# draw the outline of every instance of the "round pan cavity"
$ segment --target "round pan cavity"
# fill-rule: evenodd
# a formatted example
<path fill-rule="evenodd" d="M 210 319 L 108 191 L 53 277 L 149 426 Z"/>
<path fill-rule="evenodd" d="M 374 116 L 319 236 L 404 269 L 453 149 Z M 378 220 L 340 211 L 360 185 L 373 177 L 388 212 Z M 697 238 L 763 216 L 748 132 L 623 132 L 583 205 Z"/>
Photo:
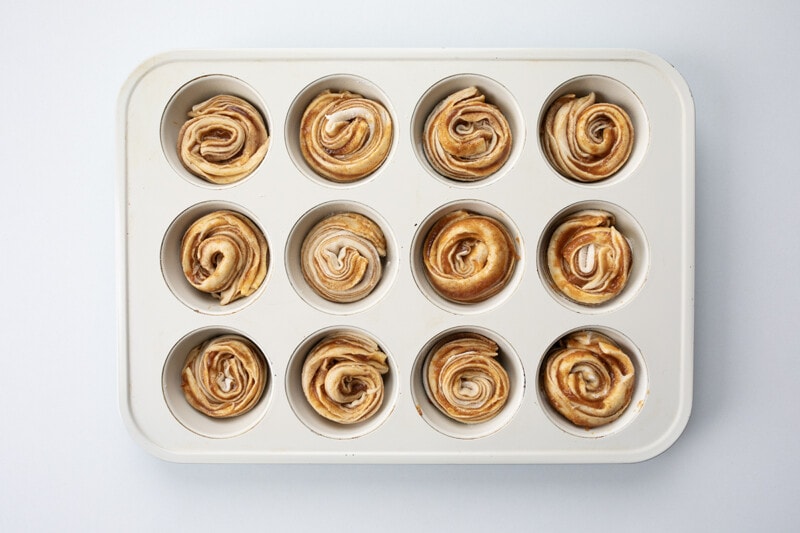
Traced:
<path fill-rule="evenodd" d="M 379 87 L 367 79 L 351 74 L 335 74 L 318 79 L 306 86 L 296 97 L 289 108 L 286 120 L 285 133 L 285 142 L 291 159 L 300 172 L 314 182 L 321 185 L 338 188 L 349 188 L 364 184 L 378 177 L 382 171 L 391 160 L 397 143 L 398 122 L 394 110 L 388 97 Z M 310 104 L 325 91 L 336 93 L 348 92 L 356 94 L 379 104 L 391 118 L 391 145 L 385 157 L 375 170 L 364 176 L 350 181 L 338 181 L 320 174 L 310 165 L 303 153 L 300 139 L 304 113 Z"/>
<path fill-rule="evenodd" d="M 289 404 L 296 416 L 305 426 L 318 435 L 333 439 L 351 439 L 364 436 L 376 430 L 389 418 L 395 407 L 399 391 L 398 380 L 399 375 L 393 356 L 384 343 L 371 334 L 359 328 L 347 326 L 332 326 L 313 333 L 301 342 L 294 351 L 289 360 L 287 369 L 285 387 Z M 379 350 L 386 354 L 386 362 L 389 371 L 382 375 L 384 391 L 382 403 L 371 417 L 358 422 L 343 424 L 324 417 L 314 409 L 305 395 L 302 382 L 303 368 L 307 357 L 318 344 L 329 337 L 340 333 L 364 336 L 376 343 Z"/>
<path fill-rule="evenodd" d="M 629 212 L 614 204 L 605 201 L 591 200 L 574 204 L 557 213 L 548 223 L 540 237 L 537 247 L 537 269 L 542 283 L 549 294 L 558 302 L 567 308 L 579 313 L 592 314 L 608 312 L 618 309 L 632 300 L 645 284 L 650 266 L 649 242 L 640 224 Z M 548 247 L 555 231 L 569 217 L 585 211 L 598 211 L 608 213 L 613 217 L 615 227 L 628 243 L 631 254 L 631 266 L 625 285 L 616 296 L 602 303 L 592 304 L 581 303 L 570 298 L 557 287 L 551 276 L 548 264 Z"/>
<path fill-rule="evenodd" d="M 598 187 L 616 184 L 633 174 L 645 156 L 650 142 L 650 132 L 649 123 L 644 106 L 639 98 L 629 87 L 615 79 L 599 75 L 586 75 L 570 79 L 555 89 L 545 101 L 540 111 L 538 125 L 539 148 L 541 155 L 559 177 L 572 184 L 587 187 Z M 631 151 L 624 164 L 615 172 L 609 176 L 596 181 L 586 182 L 567 175 L 555 165 L 547 155 L 545 125 L 548 112 L 556 101 L 563 96 L 572 94 L 579 98 L 589 95 L 594 92 L 596 103 L 608 103 L 620 107 L 629 117 L 633 132 Z"/>
<path fill-rule="evenodd" d="M 260 348 L 251 338 L 235 329 L 219 326 L 211 326 L 196 330 L 186 335 L 175 344 L 167 356 L 162 371 L 162 387 L 165 401 L 170 411 L 179 423 L 194 433 L 205 437 L 218 439 L 235 437 L 249 431 L 263 419 L 271 403 L 274 378 L 271 374 L 271 365 Z M 228 418 L 213 418 L 197 410 L 187 401 L 182 386 L 182 372 L 188 354 L 196 347 L 209 340 L 224 335 L 234 335 L 245 338 L 255 345 L 266 365 L 267 375 L 265 387 L 257 404 L 250 410 L 240 415 Z"/>
<path fill-rule="evenodd" d="M 267 108 L 258 92 L 242 80 L 228 75 L 215 74 L 195 78 L 179 88 L 166 105 L 162 116 L 160 132 L 162 149 L 165 157 L 177 174 L 192 184 L 211 189 L 223 189 L 233 187 L 244 182 L 256 174 L 269 156 L 269 145 L 272 141 L 271 120 Z M 189 171 L 181 161 L 178 152 L 178 139 L 180 130 L 189 118 L 188 114 L 194 106 L 218 95 L 230 95 L 244 100 L 257 110 L 264 122 L 269 138 L 266 154 L 259 164 L 249 174 L 234 182 L 225 184 L 216 184 L 200 177 Z"/>
<path fill-rule="evenodd" d="M 521 281 L 525 265 L 524 243 L 519 228 L 507 214 L 496 206 L 480 200 L 458 200 L 439 207 L 426 217 L 418 227 L 411 244 L 411 268 L 413 277 L 419 289 L 432 303 L 445 310 L 455 314 L 474 314 L 484 312 L 499 306 L 512 295 Z M 506 229 L 514 247 L 515 259 L 512 273 L 499 292 L 481 301 L 473 303 L 463 303 L 447 298 L 435 289 L 428 277 L 427 270 L 423 257 L 426 239 L 433 228 L 442 218 L 457 211 L 464 211 L 496 220 Z"/>
<path fill-rule="evenodd" d="M 498 180 L 514 167 L 524 147 L 526 133 L 524 117 L 516 99 L 506 87 L 494 79 L 479 74 L 457 74 L 444 79 L 431 86 L 422 96 L 418 102 L 412 116 L 411 127 L 412 144 L 419 162 L 431 176 L 450 187 L 474 188 L 486 186 Z M 450 96 L 460 91 L 472 87 L 476 88 L 485 97 L 485 101 L 498 109 L 507 122 L 511 137 L 511 145 L 507 158 L 500 168 L 493 173 L 484 177 L 467 181 L 448 177 L 439 172 L 431 163 L 425 151 L 425 138 L 426 122 L 437 107 Z"/>
<path fill-rule="evenodd" d="M 632 423 L 642 410 L 649 392 L 649 377 L 644 356 L 634 342 L 617 330 L 602 326 L 592 325 L 571 330 L 555 340 L 541 357 L 537 374 L 537 389 L 538 401 L 547 418 L 556 426 L 564 432 L 577 437 L 590 438 L 596 438 L 605 437 L 619 432 Z M 634 369 L 635 380 L 629 404 L 622 414 L 610 423 L 592 428 L 580 427 L 566 418 L 553 407 L 544 389 L 544 374 L 548 357 L 561 343 L 563 339 L 573 334 L 581 332 L 595 332 L 608 338 L 615 344 L 629 357 Z"/>
<path fill-rule="evenodd" d="M 253 213 L 236 204 L 222 201 L 206 201 L 190 207 L 177 216 L 167 229 L 162 241 L 160 253 L 161 270 L 166 284 L 178 300 L 191 309 L 200 313 L 212 315 L 223 315 L 235 313 L 245 308 L 261 296 L 269 282 L 271 275 L 271 248 L 269 238 L 263 227 Z M 259 286 L 252 294 L 242 297 L 224 305 L 220 305 L 220 300 L 208 293 L 202 292 L 190 284 L 185 275 L 181 261 L 181 244 L 185 233 L 196 220 L 217 211 L 231 211 L 250 220 L 262 234 L 267 244 L 267 257 L 266 274 Z"/>
<path fill-rule="evenodd" d="M 521 405 L 525 391 L 525 375 L 522 363 L 513 346 L 504 338 L 495 332 L 480 326 L 459 326 L 441 332 L 427 342 L 418 353 L 411 371 L 411 394 L 418 413 L 433 429 L 445 435 L 460 439 L 475 439 L 485 437 L 498 432 L 510 422 Z M 432 401 L 426 375 L 432 352 L 437 345 L 444 341 L 465 334 L 476 334 L 487 338 L 497 344 L 498 350 L 496 360 L 508 375 L 509 385 L 507 400 L 500 411 L 493 418 L 477 423 L 465 423 L 450 417 Z"/>
<path fill-rule="evenodd" d="M 397 275 L 399 264 L 399 255 L 397 242 L 393 232 L 387 221 L 375 210 L 360 203 L 344 200 L 323 203 L 311 209 L 298 220 L 290 231 L 285 251 L 285 263 L 290 282 L 298 295 L 310 305 L 326 313 L 344 315 L 357 313 L 365 310 L 377 303 L 389 292 Z M 344 213 L 354 213 L 365 217 L 375 223 L 383 234 L 386 244 L 386 255 L 381 260 L 382 271 L 380 279 L 372 291 L 360 300 L 342 303 L 327 299 L 314 289 L 306 280 L 303 274 L 302 261 L 303 244 L 309 233 L 316 225 L 331 216 Z"/>

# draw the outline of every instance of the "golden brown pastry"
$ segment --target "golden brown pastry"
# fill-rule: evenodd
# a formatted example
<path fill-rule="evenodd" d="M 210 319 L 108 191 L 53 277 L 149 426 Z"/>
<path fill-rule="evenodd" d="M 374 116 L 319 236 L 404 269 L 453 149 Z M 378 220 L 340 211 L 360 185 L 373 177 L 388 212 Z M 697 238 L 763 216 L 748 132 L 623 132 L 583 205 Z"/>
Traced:
<path fill-rule="evenodd" d="M 363 335 L 352 332 L 340 332 L 329 335 L 316 344 L 307 356 L 302 369 L 301 383 L 303 391 L 309 403 L 316 412 L 325 418 L 341 424 L 352 424 L 366 420 L 373 416 L 382 404 L 384 396 L 384 386 L 383 375 L 390 371 L 386 361 L 387 357 L 373 340 Z"/>
<path fill-rule="evenodd" d="M 256 108 L 243 99 L 229 95 L 218 95 L 193 107 L 188 114 L 190 118 L 179 131 L 177 144 L 178 156 L 185 168 L 195 175 L 215 184 L 229 184 L 240 180 L 253 172 L 263 159 L 269 146 L 269 136 L 264 120 Z"/>
<path fill-rule="evenodd" d="M 435 290 L 445 298 L 458 303 L 474 303 L 482 301 L 496 294 L 504 288 L 514 272 L 517 256 L 513 239 L 504 225 L 496 219 L 462 210 L 456 210 L 440 218 L 428 232 L 423 245 L 423 258 L 426 276 Z"/>
<path fill-rule="evenodd" d="M 309 166 L 319 175 L 332 181 L 343 183 L 352 182 L 368 176 L 380 167 L 388 155 L 392 140 L 393 130 L 391 117 L 386 109 L 378 102 L 347 91 L 337 92 L 325 90 L 308 105 L 301 120 L 299 140 L 302 154 Z"/>
<path fill-rule="evenodd" d="M 629 357 L 608 337 L 592 331 L 582 331 L 570 335 L 561 340 L 559 346 L 548 354 L 542 375 L 543 386 L 550 404 L 563 416 L 577 426 L 591 428 L 608 424 L 622 415 L 630 403 L 635 381 L 635 369 Z"/>
<path fill-rule="evenodd" d="M 360 300 L 367 296 L 377 285 L 382 275 L 382 260 L 387 254 L 385 237 L 379 226 L 365 216 L 355 213 L 341 213 L 326 218 L 315 225 L 304 239 L 301 250 L 301 266 L 304 278 L 316 293 L 330 301 L 338 303 L 346 303 Z"/>
<path fill-rule="evenodd" d="M 268 378 L 265 358 L 254 344 L 246 338 L 236 335 L 222 335 L 208 340 L 190 351 L 184 364 L 182 372 L 182 386 L 187 402 L 197 410 L 211 417 L 218 418 L 226 418 L 241 415 L 252 409 L 258 402 L 262 395 Z"/>
<path fill-rule="evenodd" d="M 614 216 L 608 212 L 597 210 L 584 210 L 569 216 L 556 229 L 550 239 L 547 254 L 547 263 L 550 275 L 555 287 L 572 300 L 582 304 L 600 304 L 618 295 L 626 285 L 632 263 L 631 247 L 626 239 L 614 226 Z"/>
<path fill-rule="evenodd" d="M 268 261 L 268 247 L 265 237 L 258 227 L 245 216 L 226 210 L 219 210 L 202 217 L 193 223 L 184 234 L 181 245 L 181 262 L 185 277 L 196 289 L 210 294 L 220 300 L 220 305 L 225 305 L 233 301 L 251 294 L 257 290 L 266 277 Z"/>
<path fill-rule="evenodd" d="M 439 174 L 458 181 L 475 181 L 485 178 L 499 170 L 507 160 L 511 152 L 512 136 L 509 125 L 504 115 L 496 106 L 485 102 L 485 96 L 475 87 L 470 87 L 458 91 L 440 102 L 427 118 L 424 128 L 423 147 L 428 161 Z"/>
<path fill-rule="evenodd" d="M 451 335 L 443 339 L 432 348 L 425 369 L 426 391 L 431 402 L 448 417 L 463 423 L 472 424 L 490 420 L 500 412 L 508 399 L 510 385 L 507 372 L 497 360 L 498 347 L 495 342 L 480 334 L 464 332 Z"/>
<path fill-rule="evenodd" d="M 591 92 L 586 96 L 578 98 L 573 94 L 564 95 L 557 99 L 548 110 L 543 127 L 543 146 L 546 156 L 555 167 L 566 177 L 585 182 L 595 182 L 606 178 L 617 172 L 627 161 L 632 150 L 634 133 L 630 118 L 623 109 L 613 104 L 605 103 L 595 103 L 595 93 Z"/>

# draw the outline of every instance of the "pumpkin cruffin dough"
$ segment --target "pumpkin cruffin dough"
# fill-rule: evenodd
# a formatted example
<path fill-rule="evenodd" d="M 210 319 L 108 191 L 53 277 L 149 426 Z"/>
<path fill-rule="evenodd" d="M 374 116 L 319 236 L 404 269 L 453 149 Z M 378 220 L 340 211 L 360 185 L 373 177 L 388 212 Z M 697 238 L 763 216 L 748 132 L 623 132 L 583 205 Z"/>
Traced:
<path fill-rule="evenodd" d="M 574 94 L 560 96 L 548 109 L 542 127 L 543 147 L 547 158 L 556 169 L 567 178 L 583 182 L 596 182 L 612 176 L 627 162 L 633 148 L 634 132 L 632 122 L 625 110 L 614 104 L 596 102 L 596 94 L 592 92 L 587 95 L 579 98 Z"/>
<path fill-rule="evenodd" d="M 209 182 L 216 184 L 229 184 L 239 181 L 252 173 L 263 160 L 267 152 L 270 140 L 266 125 L 259 111 L 247 101 L 237 97 L 223 94 L 211 98 L 194 106 L 188 114 L 189 118 L 180 129 L 177 142 L 177 150 L 179 159 L 185 168 L 193 174 Z"/>
<path fill-rule="evenodd" d="M 213 418 L 228 418 L 241 415 L 252 409 L 259 401 L 266 386 L 268 377 L 266 361 L 256 346 L 249 340 L 238 335 L 229 334 L 215 337 L 204 342 L 190 351 L 184 364 L 182 372 L 182 387 L 187 402 L 198 411 Z"/>
<path fill-rule="evenodd" d="M 248 217 L 229 210 L 218 210 L 198 219 L 185 231 L 181 244 L 181 262 L 184 275 L 189 283 L 199 291 L 207 293 L 220 300 L 220 305 L 226 305 L 240 298 L 250 295 L 260 287 L 266 277 L 268 262 L 268 245 L 263 233 Z"/>
<path fill-rule="evenodd" d="M 508 374 L 498 360 L 498 346 L 493 340 L 476 333 L 463 332 L 450 335 L 441 340 L 431 349 L 423 369 L 426 393 L 430 401 L 443 413 L 451 419 L 467 424 L 475 424 L 492 419 L 502 410 L 508 400 L 510 385 Z"/>
<path fill-rule="evenodd" d="M 337 92 L 326 89 L 312 100 L 304 111 L 300 126 L 299 141 L 301 152 L 305 160 L 315 173 L 333 182 L 348 183 L 359 180 L 375 172 L 387 158 L 393 140 L 393 126 L 390 114 L 382 104 L 376 101 L 348 91 Z"/>
<path fill-rule="evenodd" d="M 305 397 L 313 409 L 321 416 L 336 423 L 348 425 L 368 420 L 378 411 L 384 400 L 385 389 L 383 376 L 389 372 L 387 356 L 371 338 L 357 332 L 338 332 L 329 334 L 315 345 L 307 355 L 302 368 L 301 384 Z"/>
<path fill-rule="evenodd" d="M 317 223 L 304 238 L 300 253 L 301 269 L 305 280 L 316 293 L 327 300 L 337 303 L 348 303 L 360 300 L 369 295 L 380 282 L 383 270 L 382 261 L 387 256 L 387 245 L 385 237 L 380 227 L 367 217 L 356 213 L 346 212 L 330 216 Z"/>
<path fill-rule="evenodd" d="M 578 427 L 593 428 L 608 424 L 621 416 L 630 404 L 635 382 L 635 368 L 629 356 L 621 350 L 615 342 L 606 336 L 593 331 L 580 331 L 569 335 L 560 341 L 558 346 L 549 353 L 543 367 L 542 382 L 547 398 L 554 409 Z"/>
<path fill-rule="evenodd" d="M 511 129 L 507 120 L 499 108 L 487 102 L 484 94 L 476 87 L 467 87 L 452 94 L 443 100 L 435 107 L 426 120 L 423 133 L 423 147 L 427 160 L 438 173 L 448 178 L 459 181 L 470 182 L 483 179 L 497 172 L 507 161 L 511 153 L 512 139 Z"/>
<path fill-rule="evenodd" d="M 595 305 L 603 303 L 617 296 L 626 287 L 633 262 L 631 247 L 624 235 L 615 228 L 615 217 L 610 213 L 600 210 L 583 210 L 568 216 L 558 225 L 549 240 L 547 251 L 547 266 L 553 284 L 560 292 L 577 303 L 588 305 Z"/>
<path fill-rule="evenodd" d="M 518 258 L 514 241 L 506 227 L 499 221 L 491 217 L 461 209 L 450 212 L 437 220 L 426 235 L 422 250 L 425 274 L 431 285 L 438 294 L 451 301 L 459 303 L 475 303 L 483 301 L 500 292 L 512 277 Z"/>

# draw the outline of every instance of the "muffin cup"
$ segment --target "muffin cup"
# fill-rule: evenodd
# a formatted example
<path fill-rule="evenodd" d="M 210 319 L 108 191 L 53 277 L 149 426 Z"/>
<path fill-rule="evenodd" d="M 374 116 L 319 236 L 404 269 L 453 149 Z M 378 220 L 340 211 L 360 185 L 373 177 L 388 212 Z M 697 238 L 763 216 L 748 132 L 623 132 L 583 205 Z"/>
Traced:
<path fill-rule="evenodd" d="M 253 172 L 232 183 L 224 184 L 214 184 L 192 173 L 184 166 L 179 157 L 177 147 L 179 132 L 184 124 L 189 118 L 188 114 L 193 106 L 215 96 L 225 94 L 235 96 L 248 102 L 258 110 L 265 124 L 271 143 L 273 134 L 267 108 L 258 92 L 242 80 L 228 75 L 215 74 L 198 77 L 181 86 L 170 99 L 164 110 L 161 121 L 161 143 L 164 156 L 177 174 L 190 183 L 201 187 L 218 190 L 234 187 L 243 183 L 257 173 L 271 153 L 268 147 L 266 155 Z"/>
<path fill-rule="evenodd" d="M 316 332 L 304 339 L 296 349 L 289 360 L 286 374 L 285 389 L 290 406 L 297 418 L 309 429 L 316 434 L 333 439 L 352 439 L 364 436 L 376 430 L 387 420 L 394 410 L 399 390 L 398 371 L 391 353 L 383 343 L 371 334 L 358 328 L 339 326 L 333 326 Z M 329 335 L 341 332 L 350 332 L 366 336 L 376 341 L 382 352 L 386 354 L 389 371 L 383 375 L 384 395 L 382 404 L 372 416 L 365 420 L 351 424 L 342 424 L 328 419 L 317 413 L 308 401 L 303 391 L 301 378 L 303 366 L 307 356 L 319 342 Z"/>
<path fill-rule="evenodd" d="M 170 351 L 165 360 L 162 373 L 162 384 L 164 400 L 175 419 L 188 430 L 204 437 L 215 439 L 222 439 L 236 437 L 250 430 L 261 422 L 268 410 L 272 400 L 274 378 L 271 374 L 272 366 L 263 354 L 263 350 L 256 345 L 267 366 L 267 379 L 265 388 L 257 404 L 250 410 L 240 415 L 228 418 L 215 418 L 208 416 L 197 410 L 186 400 L 181 384 L 184 364 L 190 351 L 210 339 L 223 335 L 236 335 L 250 339 L 245 334 L 230 328 L 218 326 L 209 326 L 194 331 L 186 335 L 177 342 Z"/>
<path fill-rule="evenodd" d="M 191 206 L 178 215 L 167 229 L 162 241 L 160 257 L 162 275 L 167 285 L 175 297 L 192 310 L 209 315 L 223 315 L 236 313 L 250 305 L 262 295 L 269 282 L 271 275 L 272 250 L 269 238 L 264 229 L 252 212 L 236 204 L 220 201 L 208 201 Z M 199 290 L 191 285 L 184 274 L 181 262 L 181 242 L 185 233 L 194 222 L 204 216 L 219 210 L 229 210 L 246 217 L 260 230 L 267 242 L 268 249 L 266 277 L 252 294 L 242 297 L 224 305 L 220 305 L 220 300 L 210 294 Z"/>
<path fill-rule="evenodd" d="M 564 432 L 577 437 L 588 438 L 598 438 L 607 437 L 624 430 L 633 422 L 643 409 L 649 393 L 649 377 L 644 356 L 637 346 L 628 337 L 616 330 L 608 327 L 592 325 L 575 329 L 567 332 L 552 343 L 542 356 L 537 373 L 537 388 L 538 402 L 547 418 L 557 427 Z M 559 413 L 551 404 L 544 389 L 543 376 L 548 355 L 559 343 L 564 338 L 578 331 L 591 331 L 599 333 L 609 338 L 630 358 L 634 368 L 635 376 L 635 381 L 630 403 L 620 417 L 610 423 L 592 428 L 585 428 L 576 425 Z"/>
<path fill-rule="evenodd" d="M 411 121 L 412 145 L 421 166 L 433 177 L 448 186 L 464 188 L 477 188 L 489 185 L 500 179 L 514 167 L 524 148 L 526 133 L 524 116 L 515 98 L 507 88 L 494 79 L 478 74 L 457 74 L 441 80 L 430 87 L 422 96 L 416 106 Z M 486 102 L 497 107 L 506 119 L 511 131 L 512 141 L 510 155 L 500 169 L 488 176 L 472 181 L 461 181 L 442 175 L 432 166 L 425 153 L 423 140 L 426 121 L 438 104 L 457 91 L 474 86 L 486 97 Z"/>
<path fill-rule="evenodd" d="M 418 353 L 411 371 L 411 397 L 419 414 L 433 429 L 447 436 L 459 439 L 476 439 L 488 436 L 499 431 L 513 419 L 521 404 L 525 391 L 526 382 L 523 364 L 512 345 L 504 338 L 498 334 L 485 328 L 476 326 L 459 326 L 441 332 L 427 342 Z M 494 341 L 498 346 L 497 360 L 509 376 L 509 395 L 503 408 L 491 419 L 476 423 L 466 423 L 453 419 L 441 411 L 431 400 L 426 375 L 428 365 L 433 347 L 444 338 L 460 333 L 476 333 Z"/>

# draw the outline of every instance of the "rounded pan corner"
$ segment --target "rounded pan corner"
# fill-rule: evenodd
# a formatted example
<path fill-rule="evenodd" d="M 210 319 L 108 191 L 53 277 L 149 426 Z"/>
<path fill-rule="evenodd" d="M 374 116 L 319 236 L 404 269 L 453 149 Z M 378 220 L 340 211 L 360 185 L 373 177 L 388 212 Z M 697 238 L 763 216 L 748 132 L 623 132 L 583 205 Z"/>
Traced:
<path fill-rule="evenodd" d="M 694 123 L 694 98 L 691 89 L 686 80 L 674 64 L 668 61 L 663 57 L 651 52 L 639 49 L 631 49 L 627 51 L 630 55 L 631 59 L 650 66 L 660 72 L 669 79 L 678 94 L 687 113 L 687 119 L 690 119 L 690 123 Z"/>
<path fill-rule="evenodd" d="M 625 462 L 633 464 L 645 462 L 656 458 L 670 449 L 680 438 L 684 433 L 691 416 L 692 406 L 692 397 L 685 398 L 685 402 L 674 421 L 660 437 L 649 444 L 636 450 L 632 450 L 628 455 Z"/>
<path fill-rule="evenodd" d="M 179 463 L 191 462 L 186 455 L 169 450 L 159 445 L 148 437 L 136 421 L 133 415 L 129 410 L 129 406 L 124 395 L 121 395 L 119 405 L 120 414 L 124 425 L 129 434 L 136 443 L 147 452 L 157 458 L 168 462 Z"/>

